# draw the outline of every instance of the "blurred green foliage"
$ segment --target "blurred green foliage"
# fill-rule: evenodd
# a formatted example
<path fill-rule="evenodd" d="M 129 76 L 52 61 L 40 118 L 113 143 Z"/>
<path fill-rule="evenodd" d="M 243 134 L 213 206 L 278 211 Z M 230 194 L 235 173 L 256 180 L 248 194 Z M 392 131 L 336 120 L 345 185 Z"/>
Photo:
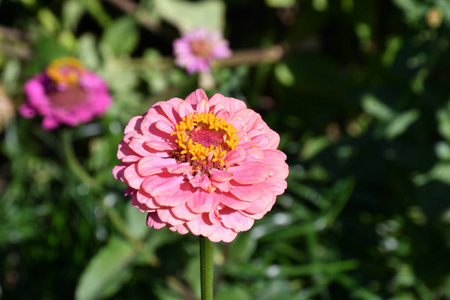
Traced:
<path fill-rule="evenodd" d="M 172 43 L 182 32 L 198 26 L 222 29 L 236 55 L 247 48 L 260 53 L 280 45 L 284 55 L 256 61 L 245 56 L 236 63 L 217 62 L 208 80 L 208 95 L 218 92 L 244 100 L 263 116 L 264 120 L 281 135 L 280 149 L 287 153 L 290 170 L 287 193 L 279 197 L 273 210 L 230 244 L 218 243 L 215 248 L 216 299 L 294 299 L 432 300 L 450 299 L 450 133 L 450 51 L 450 2 L 443 0 L 232 0 L 224 1 L 152 0 L 130 1 L 68 0 L 64 1 L 2 0 L 0 4 L 0 84 L 17 107 L 23 100 L 23 83 L 57 57 L 71 55 L 79 58 L 108 82 L 115 103 L 105 116 L 90 124 L 48 132 L 40 128 L 38 119 L 28 120 L 16 115 L 2 130 L 0 149 L 0 295 L 5 299 L 160 299 L 164 300 L 197 299 L 199 295 L 198 240 L 192 235 L 181 236 L 164 229 L 156 230 L 146 228 L 144 214 L 133 208 L 123 196 L 125 186 L 112 178 L 111 168 L 118 163 L 115 154 L 125 125 L 132 116 L 142 114 L 156 101 L 185 96 L 204 83 L 205 77 L 187 74 L 173 64 Z"/>

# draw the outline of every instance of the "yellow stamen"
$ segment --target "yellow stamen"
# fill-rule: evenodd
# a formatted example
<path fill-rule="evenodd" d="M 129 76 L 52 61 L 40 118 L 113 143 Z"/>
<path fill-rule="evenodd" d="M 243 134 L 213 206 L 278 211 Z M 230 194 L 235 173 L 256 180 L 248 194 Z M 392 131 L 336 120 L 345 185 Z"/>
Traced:
<path fill-rule="evenodd" d="M 86 67 L 77 59 L 72 57 L 67 57 L 63 58 L 56 59 L 47 67 L 46 72 L 47 74 L 54 82 L 70 84 L 77 84 L 79 80 L 81 74 L 87 71 Z"/>
<path fill-rule="evenodd" d="M 171 134 L 177 136 L 176 142 L 180 148 L 180 154 L 190 154 L 190 161 L 198 161 L 199 164 L 207 165 L 209 161 L 213 163 L 217 163 L 223 167 L 225 163 L 223 159 L 227 152 L 236 148 L 239 141 L 236 130 L 233 125 L 229 124 L 221 118 L 211 113 L 201 113 L 199 114 L 191 114 L 182 118 L 182 121 L 175 125 L 176 131 Z M 222 134 L 223 138 L 223 142 L 206 146 L 197 142 L 192 139 L 191 134 L 195 130 L 211 130 Z"/>

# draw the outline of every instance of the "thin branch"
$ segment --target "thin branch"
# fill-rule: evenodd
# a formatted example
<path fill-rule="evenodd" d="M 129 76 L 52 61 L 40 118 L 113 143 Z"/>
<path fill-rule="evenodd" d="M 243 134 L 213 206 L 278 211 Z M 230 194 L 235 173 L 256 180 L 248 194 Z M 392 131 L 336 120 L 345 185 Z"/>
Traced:
<path fill-rule="evenodd" d="M 17 45 L 7 44 L 0 43 L 0 53 L 6 54 L 8 56 L 17 57 L 21 59 L 29 59 L 32 57 L 32 53 L 31 49 L 27 46 L 21 46 Z"/>
<path fill-rule="evenodd" d="M 30 38 L 30 35 L 19 30 L 12 28 L 7 27 L 0 25 L 0 36 L 6 39 L 17 41 L 29 42 Z"/>
<path fill-rule="evenodd" d="M 135 17 L 139 24 L 150 31 L 155 33 L 160 31 L 160 27 L 153 17 L 145 11 L 141 10 L 138 5 L 134 2 L 129 0 L 108 0 L 109 2 L 117 7 L 126 13 Z"/>
<path fill-rule="evenodd" d="M 258 49 L 244 50 L 235 51 L 231 57 L 219 60 L 217 60 L 214 64 L 219 67 L 232 67 L 242 65 L 255 65 L 261 63 L 273 63 L 279 61 L 284 57 L 290 54 L 315 50 L 319 47 L 319 43 L 317 39 L 313 38 L 297 43 L 288 43 L 277 45 L 271 47 Z"/>

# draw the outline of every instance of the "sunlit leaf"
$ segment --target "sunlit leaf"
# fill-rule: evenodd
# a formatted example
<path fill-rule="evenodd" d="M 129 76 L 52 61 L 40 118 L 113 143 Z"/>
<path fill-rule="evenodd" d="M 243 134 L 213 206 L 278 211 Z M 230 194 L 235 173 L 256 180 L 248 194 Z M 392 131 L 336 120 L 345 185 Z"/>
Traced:
<path fill-rule="evenodd" d="M 362 98 L 362 107 L 365 112 L 370 115 L 377 118 L 378 119 L 384 121 L 389 121 L 394 115 L 394 113 L 391 108 L 390 108 L 379 100 L 377 97 L 372 94 L 365 94 Z"/>
<path fill-rule="evenodd" d="M 439 133 L 448 141 L 450 141 L 450 110 L 448 109 L 440 109 L 437 113 L 438 127 Z"/>
<path fill-rule="evenodd" d="M 109 47 L 113 52 L 117 56 L 127 55 L 131 53 L 135 48 L 139 40 L 139 35 L 137 26 L 133 18 L 129 17 L 125 17 L 118 19 L 107 28 L 101 41 L 101 43 Z"/>
<path fill-rule="evenodd" d="M 89 12 L 94 18 L 101 26 L 106 27 L 111 23 L 111 17 L 107 14 L 99 0 L 78 0 L 83 3 L 83 4 Z"/>
<path fill-rule="evenodd" d="M 81 2 L 79 1 L 71 0 L 69 1 L 65 1 L 63 5 L 62 19 L 63 27 L 68 30 L 75 30 L 79 23 L 80 19 L 85 12 L 85 8 Z"/>
<path fill-rule="evenodd" d="M 229 299 L 249 300 L 254 299 L 246 287 L 242 286 L 236 285 L 221 284 L 216 296 L 215 297 L 216 300 L 231 300 Z"/>
<path fill-rule="evenodd" d="M 143 238 L 145 235 L 149 230 L 149 229 L 146 224 L 146 214 L 145 214 L 141 212 L 136 208 L 131 205 L 128 205 L 126 209 L 126 220 L 129 232 L 135 237 L 138 238 Z"/>
<path fill-rule="evenodd" d="M 389 122 L 385 130 L 385 134 L 388 139 L 392 139 L 400 135 L 406 131 L 410 125 L 411 125 L 416 121 L 418 120 L 420 116 L 420 112 L 417 110 L 409 110 L 409 111 L 396 115 L 391 122 Z"/>
<path fill-rule="evenodd" d="M 58 18 L 52 13 L 52 11 L 46 8 L 43 8 L 38 11 L 38 19 L 41 23 L 42 25 L 48 33 L 54 33 L 59 29 L 60 25 Z"/>
<path fill-rule="evenodd" d="M 133 249 L 130 244 L 116 237 L 111 237 L 107 244 L 93 257 L 82 274 L 78 283 L 75 294 L 75 298 L 81 300 L 96 299 L 110 296 L 119 290 L 123 283 L 127 281 L 131 276 L 130 263 L 134 260 L 135 254 Z"/>
<path fill-rule="evenodd" d="M 155 7 L 161 18 L 174 25 L 182 32 L 186 32 L 199 27 L 205 27 L 214 30 L 219 30 L 223 29 L 225 22 L 225 6 L 223 2 L 218 0 L 193 2 L 181 0 L 155 0 Z"/>
<path fill-rule="evenodd" d="M 287 7 L 293 6 L 296 2 L 296 0 L 266 0 L 266 5 L 276 8 Z"/>
<path fill-rule="evenodd" d="M 275 67 L 275 75 L 280 82 L 281 83 L 286 86 L 291 86 L 295 84 L 295 78 L 288 66 L 284 63 L 278 63 Z"/>

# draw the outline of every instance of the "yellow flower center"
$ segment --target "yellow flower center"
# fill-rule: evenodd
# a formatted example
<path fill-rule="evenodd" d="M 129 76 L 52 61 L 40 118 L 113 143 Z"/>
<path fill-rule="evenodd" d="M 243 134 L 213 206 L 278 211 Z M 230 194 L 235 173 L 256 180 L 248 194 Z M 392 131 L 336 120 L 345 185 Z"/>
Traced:
<path fill-rule="evenodd" d="M 86 67 L 77 59 L 72 57 L 66 57 L 64 58 L 60 58 L 55 60 L 47 67 L 46 72 L 49 78 L 56 83 L 77 84 L 81 75 L 87 71 Z"/>
<path fill-rule="evenodd" d="M 222 167 L 226 163 L 223 159 L 227 152 L 235 149 L 239 141 L 236 130 L 233 125 L 229 124 L 221 118 L 215 116 L 211 113 L 194 113 L 182 118 L 182 121 L 175 125 L 176 129 L 172 134 L 177 136 L 176 142 L 179 147 L 178 151 L 175 151 L 175 155 L 180 162 L 188 161 L 193 165 L 202 167 L 205 170 L 211 167 Z"/>

